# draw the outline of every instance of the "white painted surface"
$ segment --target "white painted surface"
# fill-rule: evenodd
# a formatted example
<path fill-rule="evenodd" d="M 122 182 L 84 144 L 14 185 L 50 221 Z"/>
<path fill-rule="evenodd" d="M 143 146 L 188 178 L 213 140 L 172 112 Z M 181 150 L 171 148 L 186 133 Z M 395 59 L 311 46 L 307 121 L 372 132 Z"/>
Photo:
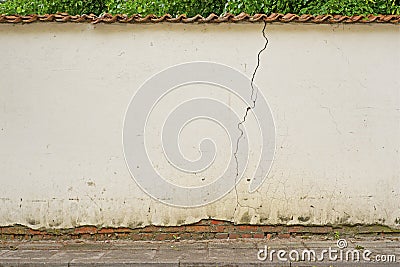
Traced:
<path fill-rule="evenodd" d="M 381 224 L 400 227 L 400 27 L 395 25 L 267 25 L 269 47 L 261 57 L 261 65 L 256 77 L 256 83 L 268 101 L 275 119 L 277 148 L 273 165 L 266 181 L 256 193 L 247 193 L 247 180 L 243 178 L 237 188 L 239 204 L 234 190 L 222 199 L 205 207 L 184 209 L 167 206 L 152 199 L 135 184 L 125 164 L 122 145 L 122 131 L 124 115 L 130 100 L 142 83 L 151 76 L 172 65 L 192 61 L 210 61 L 225 64 L 251 76 L 257 63 L 257 54 L 264 44 L 260 24 L 187 25 L 179 24 L 135 25 L 38 24 L 28 25 L 0 25 L 0 218 L 0 225 L 21 224 L 36 228 L 43 227 L 67 228 L 82 225 L 115 226 L 174 225 L 194 222 L 203 218 L 226 219 L 237 223 L 288 224 Z M 188 149 L 185 153 L 195 158 L 195 150 Z"/>

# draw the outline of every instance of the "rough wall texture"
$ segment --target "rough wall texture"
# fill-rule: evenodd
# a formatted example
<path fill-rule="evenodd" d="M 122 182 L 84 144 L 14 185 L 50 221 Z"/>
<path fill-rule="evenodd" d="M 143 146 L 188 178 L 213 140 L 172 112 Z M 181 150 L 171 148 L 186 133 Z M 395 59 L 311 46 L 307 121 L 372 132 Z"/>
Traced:
<path fill-rule="evenodd" d="M 242 179 L 235 189 L 221 199 L 208 205 L 194 208 L 173 207 L 154 200 L 141 190 L 131 177 L 125 162 L 121 137 L 125 112 L 132 97 L 144 81 L 165 68 L 184 62 L 197 61 L 211 61 L 228 65 L 251 77 L 257 65 L 257 55 L 266 42 L 261 33 L 263 24 L 183 25 L 179 24 L 134 25 L 47 24 L 0 25 L 0 171 L 0 226 L 19 224 L 35 228 L 68 228 L 89 225 L 100 227 L 142 227 L 148 225 L 172 226 L 188 224 L 209 218 L 230 221 L 236 224 L 334 225 L 341 224 L 379 224 L 400 228 L 400 82 L 398 74 L 400 67 L 400 50 L 399 25 L 307 25 L 301 24 L 267 25 L 268 47 L 261 55 L 255 82 L 267 100 L 274 116 L 276 131 L 276 150 L 272 167 L 265 182 L 255 193 L 248 193 L 248 180 Z M 256 166 L 251 157 L 243 177 L 250 177 Z"/>
<path fill-rule="evenodd" d="M 290 226 L 282 225 L 235 225 L 230 222 L 218 220 L 201 220 L 193 224 L 182 226 L 154 226 L 152 225 L 135 229 L 123 227 L 112 228 L 108 227 L 99 228 L 94 226 L 84 226 L 66 229 L 32 229 L 25 226 L 16 225 L 3 227 L 0 227 L 0 236 L 1 240 L 56 240 L 58 241 L 63 240 L 80 239 L 101 241 L 102 240 L 132 240 L 136 241 L 141 240 L 154 240 L 158 241 L 167 240 L 172 240 L 176 241 L 183 240 L 232 239 L 244 238 L 265 239 L 280 238 L 278 239 L 295 238 L 307 239 L 310 238 L 337 239 L 341 237 L 354 237 L 358 238 L 365 237 L 381 238 L 386 237 L 395 239 L 400 237 L 400 230 L 378 225 L 338 226 L 306 226 L 294 225 Z"/>

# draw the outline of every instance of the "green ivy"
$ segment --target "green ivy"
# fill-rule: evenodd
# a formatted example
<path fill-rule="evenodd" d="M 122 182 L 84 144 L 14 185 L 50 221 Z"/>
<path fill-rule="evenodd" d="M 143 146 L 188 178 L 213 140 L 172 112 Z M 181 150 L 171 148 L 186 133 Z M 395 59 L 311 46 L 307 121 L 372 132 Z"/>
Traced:
<path fill-rule="evenodd" d="M 263 13 L 267 14 L 278 13 L 311 14 L 315 15 L 320 14 L 362 15 L 369 14 L 400 14 L 400 0 L 327 0 L 323 1 L 317 0 L 155 0 L 151 1 L 147 0 L 8 0 L 3 3 L 4 0 L 0 0 L 0 14 L 19 14 L 23 15 L 30 14 L 47 14 L 61 12 L 66 12 L 73 15 L 78 14 L 88 14 L 92 13 L 98 15 L 105 13 L 130 15 L 135 14 L 143 14 L 141 15 L 154 14 L 160 16 L 168 13 L 174 16 L 185 14 L 190 17 L 198 14 L 206 16 L 212 13 L 220 15 L 226 13 L 238 14 L 244 12 L 252 15 L 258 13 Z"/>

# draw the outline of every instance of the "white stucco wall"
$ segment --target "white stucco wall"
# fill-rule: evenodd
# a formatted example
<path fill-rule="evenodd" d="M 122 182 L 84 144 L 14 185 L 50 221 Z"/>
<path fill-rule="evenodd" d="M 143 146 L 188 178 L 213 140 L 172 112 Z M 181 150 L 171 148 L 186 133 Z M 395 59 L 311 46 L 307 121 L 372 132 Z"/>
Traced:
<path fill-rule="evenodd" d="M 198 208 L 182 208 L 166 205 L 153 199 L 141 190 L 131 177 L 124 158 L 122 139 L 124 115 L 132 96 L 148 78 L 168 67 L 185 62 L 208 61 L 225 64 L 251 77 L 257 62 L 257 54 L 263 46 L 262 24 L 224 24 L 190 25 L 176 24 L 130 25 L 119 24 L 105 25 L 39 23 L 28 25 L 0 25 L 0 225 L 22 224 L 35 228 L 44 227 L 67 228 L 82 225 L 113 226 L 174 225 L 194 222 L 204 218 L 224 219 L 237 223 L 288 224 L 381 224 L 400 228 L 400 27 L 396 25 L 336 25 L 280 24 L 267 25 L 268 47 L 262 55 L 255 81 L 267 100 L 275 120 L 276 134 L 276 150 L 273 164 L 266 180 L 255 193 L 248 193 L 246 179 L 242 179 L 237 188 L 216 202 Z M 188 141 L 186 153 L 195 159 L 199 149 L 189 139 L 200 133 L 213 133 L 211 126 L 204 122 L 181 137 Z M 251 158 L 244 176 L 249 176 L 255 168 Z M 157 143 L 153 143 L 153 155 L 158 161 L 163 156 L 157 152 Z M 181 178 L 175 171 L 162 169 L 174 179 Z M 223 165 L 216 161 L 215 172 Z"/>

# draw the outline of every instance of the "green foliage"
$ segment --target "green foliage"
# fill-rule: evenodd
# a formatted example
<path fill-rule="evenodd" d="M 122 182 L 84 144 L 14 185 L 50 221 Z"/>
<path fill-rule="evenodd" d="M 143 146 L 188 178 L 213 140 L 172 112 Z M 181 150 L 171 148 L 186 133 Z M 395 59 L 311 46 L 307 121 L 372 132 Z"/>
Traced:
<path fill-rule="evenodd" d="M 73 15 L 78 14 L 88 14 L 93 13 L 97 15 L 104 13 L 133 15 L 131 14 L 143 14 L 141 15 L 154 14 L 160 16 L 168 13 L 174 16 L 185 14 L 188 16 L 193 16 L 199 14 L 206 16 L 212 13 L 220 15 L 226 13 L 238 14 L 244 12 L 250 14 L 263 13 L 267 14 L 278 13 L 311 14 L 315 15 L 320 14 L 362 15 L 369 14 L 400 14 L 400 0 L 328 0 L 324 1 L 316 0 L 151 0 L 53 0 L 9 0 L 4 3 L 0 2 L 0 14 L 47 14 L 61 12 L 66 12 Z"/>
<path fill-rule="evenodd" d="M 250 14 L 263 13 L 267 14 L 274 13 L 278 13 L 311 14 L 315 15 L 326 14 L 354 15 L 371 14 L 400 14 L 400 0 L 328 0 L 324 1 L 316 0 L 272 0 L 268 1 L 262 0 L 228 0 L 224 12 L 229 13 L 237 14 L 241 12 L 245 12 Z"/>
<path fill-rule="evenodd" d="M 72 15 L 81 14 L 88 14 L 92 13 L 98 15 L 104 12 L 106 9 L 105 1 L 101 0 L 9 0 L 4 3 L 0 4 L 0 14 L 19 14 L 23 15 L 30 14 L 50 14 L 60 12 L 64 12 L 68 13 Z"/>
<path fill-rule="evenodd" d="M 299 13 L 299 10 L 309 1 L 283 0 L 272 0 L 268 1 L 258 0 L 228 0 L 226 5 L 225 12 L 227 13 L 238 14 L 242 12 L 250 14 L 263 13 L 267 14 L 274 13 Z"/>
<path fill-rule="evenodd" d="M 169 14 L 175 16 L 182 14 L 186 14 L 188 16 L 194 16 L 198 14 L 206 16 L 212 13 L 221 14 L 223 13 L 226 0 L 155 0 L 151 1 L 145 0 L 112 0 L 107 2 L 108 12 L 114 14 L 120 13 L 129 15 L 136 14 L 141 14 L 145 15 L 150 14 L 154 14 L 160 16 L 165 14 Z"/>
<path fill-rule="evenodd" d="M 303 7 L 298 13 L 301 14 L 338 14 L 345 15 L 378 14 L 400 14 L 400 4 L 398 0 L 349 0 L 345 1 L 331 0 L 324 1 L 322 2 L 314 0 L 315 1 L 311 1 L 309 5 Z"/>

